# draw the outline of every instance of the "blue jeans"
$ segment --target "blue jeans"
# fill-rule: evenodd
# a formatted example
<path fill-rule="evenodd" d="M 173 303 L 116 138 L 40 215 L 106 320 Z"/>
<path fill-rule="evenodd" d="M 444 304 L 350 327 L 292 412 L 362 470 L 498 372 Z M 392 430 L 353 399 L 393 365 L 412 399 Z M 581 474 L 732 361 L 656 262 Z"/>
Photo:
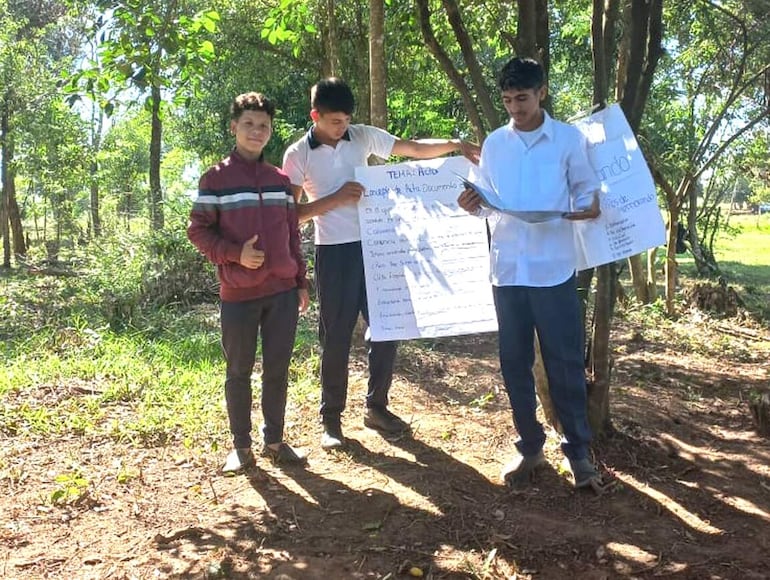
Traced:
<path fill-rule="evenodd" d="M 499 353 L 501 369 L 512 410 L 514 424 L 521 438 L 516 444 L 520 453 L 525 456 L 536 455 L 545 443 L 545 433 L 536 416 L 537 402 L 532 368 L 534 363 L 534 333 L 536 329 L 540 341 L 541 351 L 555 411 L 563 430 L 562 450 L 570 460 L 587 459 L 591 435 L 586 412 L 587 395 L 584 370 L 583 333 L 575 276 L 553 287 L 492 286 L 499 327 Z"/>

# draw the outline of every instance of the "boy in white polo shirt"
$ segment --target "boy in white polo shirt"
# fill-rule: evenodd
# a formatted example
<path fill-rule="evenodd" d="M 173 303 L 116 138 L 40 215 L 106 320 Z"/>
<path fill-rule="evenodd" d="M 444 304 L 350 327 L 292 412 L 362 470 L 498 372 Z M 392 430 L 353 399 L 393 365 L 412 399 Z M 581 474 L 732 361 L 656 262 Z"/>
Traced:
<path fill-rule="evenodd" d="M 519 454 L 503 469 L 502 478 L 510 487 L 519 487 L 530 482 L 536 468 L 545 461 L 542 449 L 545 441 L 544 431 L 536 416 L 537 405 L 533 374 L 535 329 L 539 339 L 551 395 L 564 435 L 562 449 L 569 462 L 577 487 L 587 487 L 600 478 L 589 456 L 590 429 L 587 420 L 583 346 L 583 331 L 575 279 L 576 257 L 571 220 L 593 219 L 599 215 L 599 182 L 589 162 L 582 136 L 575 127 L 554 120 L 540 106 L 547 93 L 542 66 L 532 59 L 514 58 L 504 66 L 499 81 L 502 99 L 512 121 L 491 133 L 484 142 L 479 168 L 482 177 L 500 197 L 506 208 L 561 212 L 561 217 L 540 223 L 529 223 L 517 217 L 483 207 L 480 195 L 468 188 L 457 200 L 466 211 L 489 219 L 491 234 L 491 277 L 499 328 L 499 351 L 501 370 L 513 413 L 513 419 L 520 438 L 516 444 Z"/>
<path fill-rule="evenodd" d="M 355 167 L 366 166 L 370 154 L 385 159 L 393 155 L 422 159 L 429 159 L 459 150 L 472 161 L 478 161 L 479 147 L 459 140 L 434 139 L 426 140 L 402 140 L 377 127 L 350 123 L 355 104 L 351 89 L 342 79 L 326 78 L 311 88 L 311 115 L 313 125 L 307 134 L 288 148 L 283 158 L 283 169 L 290 178 L 296 202 L 303 201 L 303 190 L 307 200 L 297 205 L 300 222 L 313 218 L 315 226 L 315 279 L 320 309 L 319 336 L 322 349 L 321 372 L 322 399 L 320 412 L 323 426 L 321 445 L 324 449 L 338 448 L 344 444 L 341 426 L 341 415 L 346 406 L 349 354 L 353 331 L 360 312 L 368 325 L 368 314 L 357 204 L 365 188 L 355 181 Z M 408 433 L 409 425 L 387 409 L 397 346 L 396 342 L 372 342 L 368 341 L 369 378 L 364 425 L 388 434 Z"/>

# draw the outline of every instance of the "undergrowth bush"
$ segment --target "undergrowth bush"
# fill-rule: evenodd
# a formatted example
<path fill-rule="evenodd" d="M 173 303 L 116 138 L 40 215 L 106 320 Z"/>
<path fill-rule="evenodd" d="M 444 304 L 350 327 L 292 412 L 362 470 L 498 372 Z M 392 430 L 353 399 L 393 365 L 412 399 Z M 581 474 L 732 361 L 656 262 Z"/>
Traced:
<path fill-rule="evenodd" d="M 170 222 L 165 230 L 137 234 L 120 234 L 93 243 L 86 278 L 86 293 L 91 294 L 92 300 L 98 303 L 107 323 L 113 328 L 120 328 L 130 324 L 139 309 L 155 309 L 173 305 L 185 306 L 215 300 L 217 291 L 217 285 L 214 269 L 189 241 L 186 236 L 186 226 L 177 218 Z"/>

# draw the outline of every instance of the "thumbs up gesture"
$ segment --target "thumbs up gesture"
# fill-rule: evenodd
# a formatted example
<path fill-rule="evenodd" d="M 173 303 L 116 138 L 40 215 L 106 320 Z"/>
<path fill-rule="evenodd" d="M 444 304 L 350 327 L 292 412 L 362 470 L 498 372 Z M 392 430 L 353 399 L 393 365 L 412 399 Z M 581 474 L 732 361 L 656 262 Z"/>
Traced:
<path fill-rule="evenodd" d="M 264 261 L 264 252 L 261 250 L 257 250 L 254 246 L 259 236 L 256 234 L 243 244 L 240 257 L 240 264 L 245 267 L 251 269 L 257 269 L 263 265 Z"/>

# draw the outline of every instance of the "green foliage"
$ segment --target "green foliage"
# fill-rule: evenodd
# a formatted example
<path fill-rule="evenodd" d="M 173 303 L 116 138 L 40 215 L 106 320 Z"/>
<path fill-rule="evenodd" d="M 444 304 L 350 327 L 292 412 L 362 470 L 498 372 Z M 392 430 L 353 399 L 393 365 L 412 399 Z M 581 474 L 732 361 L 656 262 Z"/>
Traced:
<path fill-rule="evenodd" d="M 202 72 L 215 56 L 213 39 L 218 29 L 219 15 L 215 10 L 203 10 L 191 16 L 186 12 L 189 3 L 181 2 L 172 3 L 151 1 L 139 2 L 133 0 L 119 1 L 97 0 L 96 6 L 104 11 L 95 21 L 94 29 L 98 37 L 99 52 L 97 60 L 89 63 L 69 78 L 64 91 L 71 95 L 70 104 L 84 95 L 102 102 L 108 115 L 112 113 L 115 94 L 130 87 L 136 88 L 141 96 L 149 87 L 157 87 L 169 91 L 175 104 L 184 104 L 195 92 Z M 144 104 L 149 109 L 149 100 L 145 99 Z"/>
<path fill-rule="evenodd" d="M 55 482 L 58 487 L 51 493 L 50 498 L 51 503 L 55 505 L 63 505 L 80 503 L 88 494 L 90 483 L 79 471 L 58 474 L 55 478 Z"/>

